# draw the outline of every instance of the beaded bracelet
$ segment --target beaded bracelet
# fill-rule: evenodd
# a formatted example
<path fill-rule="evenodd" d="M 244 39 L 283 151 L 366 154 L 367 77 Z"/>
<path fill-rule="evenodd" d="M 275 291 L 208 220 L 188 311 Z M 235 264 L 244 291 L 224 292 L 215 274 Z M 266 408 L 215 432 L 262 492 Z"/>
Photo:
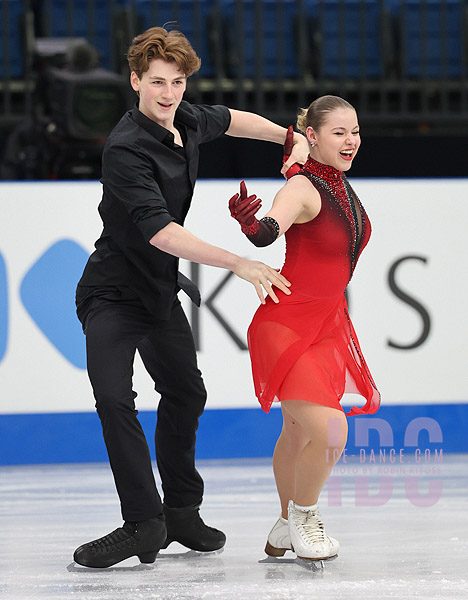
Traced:
<path fill-rule="evenodd" d="M 280 227 L 278 223 L 274 218 L 268 216 L 261 219 L 260 222 L 264 222 L 272 226 L 276 234 L 275 239 L 279 236 L 280 232 Z"/>

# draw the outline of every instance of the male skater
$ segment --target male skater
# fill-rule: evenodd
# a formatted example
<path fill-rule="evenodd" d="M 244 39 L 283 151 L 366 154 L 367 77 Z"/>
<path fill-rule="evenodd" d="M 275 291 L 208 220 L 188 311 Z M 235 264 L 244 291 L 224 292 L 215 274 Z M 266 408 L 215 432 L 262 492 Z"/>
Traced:
<path fill-rule="evenodd" d="M 120 502 L 124 525 L 106 536 L 80 546 L 73 555 L 77 563 L 90 567 L 108 567 L 135 555 L 144 563 L 153 563 L 159 550 L 176 541 L 196 551 L 212 551 L 224 547 L 225 534 L 205 524 L 199 514 L 203 493 L 203 482 L 195 467 L 195 441 L 199 418 L 204 410 L 206 392 L 198 366 L 192 333 L 176 293 L 182 288 L 196 303 L 198 291 L 192 283 L 178 272 L 178 258 L 227 269 L 253 284 L 263 303 L 263 289 L 277 303 L 273 285 L 287 294 L 289 283 L 275 270 L 260 262 L 247 260 L 195 237 L 183 225 L 191 202 L 198 167 L 199 145 L 225 134 L 280 143 L 284 142 L 286 130 L 258 115 L 229 109 L 224 106 L 195 106 L 183 100 L 187 78 L 200 68 L 200 61 L 187 39 L 179 32 L 155 27 L 134 38 L 128 52 L 131 85 L 140 99 L 132 110 L 126 113 L 110 135 L 103 153 L 102 172 L 103 195 L 99 208 L 104 227 L 77 287 L 77 312 L 86 335 L 88 371 Z M 157 491 L 147 442 L 137 417 L 132 386 L 133 361 L 137 349 L 160 396 L 155 439 L 157 463 L 162 482 L 164 504 Z M 292 156 L 283 166 L 283 172 L 296 161 L 305 162 L 308 150 L 305 138 L 296 133 Z"/>

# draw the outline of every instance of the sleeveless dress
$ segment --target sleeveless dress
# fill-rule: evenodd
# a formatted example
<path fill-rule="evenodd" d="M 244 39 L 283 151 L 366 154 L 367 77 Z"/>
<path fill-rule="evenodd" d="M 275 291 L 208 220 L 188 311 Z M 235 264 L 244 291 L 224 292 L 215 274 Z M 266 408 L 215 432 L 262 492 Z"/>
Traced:
<path fill-rule="evenodd" d="M 366 212 L 342 171 L 317 162 L 309 156 L 305 166 L 294 176 L 306 176 L 320 193 L 322 205 L 317 217 L 306 223 L 292 225 L 286 233 L 286 257 L 281 273 L 291 282 L 291 296 L 278 291 L 279 304 L 275 304 L 269 297 L 257 310 L 248 329 L 248 341 L 256 396 L 265 412 L 269 412 L 273 402 L 291 399 L 302 400 L 342 410 L 340 400 L 345 392 L 359 394 L 367 400 L 363 407 L 354 406 L 347 415 L 371 414 L 379 410 L 380 396 L 365 361 L 349 315 L 345 294 L 346 287 L 351 278 L 358 259 L 371 234 L 371 227 Z"/>

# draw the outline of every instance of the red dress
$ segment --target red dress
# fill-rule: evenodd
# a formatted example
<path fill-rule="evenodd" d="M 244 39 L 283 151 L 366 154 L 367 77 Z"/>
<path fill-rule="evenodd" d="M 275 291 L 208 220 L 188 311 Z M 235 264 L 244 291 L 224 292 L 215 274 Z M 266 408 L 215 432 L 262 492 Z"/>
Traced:
<path fill-rule="evenodd" d="M 276 305 L 268 296 L 265 304 L 260 306 L 254 316 L 248 331 L 248 342 L 251 359 L 255 392 L 264 411 L 268 413 L 273 402 L 290 399 L 303 400 L 342 410 L 340 400 L 345 392 L 361 394 L 367 401 L 362 408 L 353 407 L 348 415 L 375 413 L 379 408 L 380 396 L 365 361 L 348 312 L 345 291 L 359 256 L 369 239 L 371 232 L 370 222 L 363 207 L 342 171 L 320 163 L 310 157 L 297 176 L 306 176 L 320 193 L 322 203 L 320 212 L 316 218 L 306 223 L 292 225 L 286 233 L 286 255 L 282 273 L 291 283 L 291 296 L 277 291 L 280 302 Z"/>

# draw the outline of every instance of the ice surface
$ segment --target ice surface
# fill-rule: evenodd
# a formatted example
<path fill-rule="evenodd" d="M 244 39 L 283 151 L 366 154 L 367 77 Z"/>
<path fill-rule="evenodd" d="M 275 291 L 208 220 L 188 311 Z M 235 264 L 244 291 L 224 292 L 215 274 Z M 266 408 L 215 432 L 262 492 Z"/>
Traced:
<path fill-rule="evenodd" d="M 328 533 L 341 542 L 339 558 L 324 563 L 324 569 L 315 571 L 296 561 L 294 554 L 288 552 L 283 559 L 267 559 L 263 551 L 267 535 L 279 512 L 270 460 L 205 461 L 198 464 L 206 485 L 202 516 L 207 523 L 225 530 L 228 540 L 224 552 L 205 555 L 191 552 L 175 543 L 161 552 L 153 566 L 141 565 L 136 557 L 109 569 L 91 570 L 75 565 L 71 556 L 78 545 L 107 533 L 121 525 L 121 516 L 108 464 L 0 467 L 0 598 L 63 600 L 82 598 L 88 600 L 203 600 L 270 600 L 396 599 L 423 598 L 427 600 L 468 598 L 468 468 L 466 455 L 444 455 L 442 463 L 416 466 L 364 465 L 352 460 L 335 471 L 321 498 L 320 507 Z"/>

